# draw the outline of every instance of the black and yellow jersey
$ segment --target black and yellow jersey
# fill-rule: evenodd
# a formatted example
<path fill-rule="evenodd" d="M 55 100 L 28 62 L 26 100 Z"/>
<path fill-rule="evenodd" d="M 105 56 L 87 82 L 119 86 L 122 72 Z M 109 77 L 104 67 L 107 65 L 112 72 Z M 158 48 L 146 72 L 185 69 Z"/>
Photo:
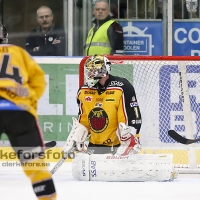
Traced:
<path fill-rule="evenodd" d="M 119 144 L 119 141 L 116 135 L 116 131 L 120 122 L 122 122 L 137 129 L 137 133 L 139 133 L 142 121 L 141 119 L 141 115 L 137 100 L 136 95 L 134 88 L 127 79 L 109 75 L 109 79 L 107 79 L 104 88 L 98 82 L 93 88 L 88 88 L 87 85 L 83 85 L 79 90 L 77 96 L 77 102 L 79 106 L 79 122 L 88 128 L 89 133 L 91 133 L 90 142 L 93 144 L 110 146 Z"/>
<path fill-rule="evenodd" d="M 18 107 L 29 112 L 37 118 L 37 111 L 36 113 L 38 99 L 41 97 L 45 89 L 46 84 L 45 81 L 44 73 L 40 66 L 36 63 L 26 51 L 20 47 L 13 45 L 5 44 L 1 44 L 0 47 L 0 97 L 9 101 L 13 103 Z M 11 105 L 9 104 L 1 104 L 1 110 L 3 105 Z"/>

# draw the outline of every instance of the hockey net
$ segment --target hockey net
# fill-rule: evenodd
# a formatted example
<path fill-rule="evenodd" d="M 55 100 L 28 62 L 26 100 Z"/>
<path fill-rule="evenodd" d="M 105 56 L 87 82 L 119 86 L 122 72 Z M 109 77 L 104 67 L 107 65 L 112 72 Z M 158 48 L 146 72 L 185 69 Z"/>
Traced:
<path fill-rule="evenodd" d="M 179 168 L 180 173 L 200 173 L 200 147 L 199 143 L 189 145 L 185 145 L 175 142 L 168 134 L 168 130 L 173 129 L 183 136 L 191 139 L 195 139 L 199 138 L 200 126 L 200 57 L 181 57 L 165 56 L 161 57 L 143 56 L 107 56 L 112 63 L 111 74 L 117 76 L 124 77 L 132 83 L 135 89 L 142 116 L 142 125 L 140 133 L 141 137 L 142 151 L 139 153 L 164 154 L 168 153 L 173 154 L 173 161 L 175 168 Z M 84 64 L 87 58 L 86 56 L 80 63 L 79 80 L 80 85 L 82 85 L 84 81 Z"/>

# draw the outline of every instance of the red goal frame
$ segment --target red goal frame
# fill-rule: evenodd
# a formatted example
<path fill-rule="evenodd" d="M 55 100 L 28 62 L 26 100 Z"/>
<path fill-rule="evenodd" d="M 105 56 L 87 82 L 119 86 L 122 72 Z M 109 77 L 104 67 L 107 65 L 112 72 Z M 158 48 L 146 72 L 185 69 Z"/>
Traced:
<path fill-rule="evenodd" d="M 164 61 L 170 60 L 168 61 L 200 61 L 200 56 L 121 56 L 105 55 L 108 59 L 112 61 L 116 61 L 116 63 L 123 64 L 124 61 L 127 60 L 142 60 L 146 61 L 150 60 Z M 79 86 L 83 85 L 84 83 L 84 65 L 85 61 L 91 56 L 85 56 L 81 61 L 79 65 Z"/>

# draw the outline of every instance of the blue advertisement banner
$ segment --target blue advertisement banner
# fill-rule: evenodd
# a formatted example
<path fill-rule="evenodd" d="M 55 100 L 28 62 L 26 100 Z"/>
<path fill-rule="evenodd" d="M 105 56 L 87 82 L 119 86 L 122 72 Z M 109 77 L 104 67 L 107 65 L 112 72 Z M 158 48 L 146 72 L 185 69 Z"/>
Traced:
<path fill-rule="evenodd" d="M 173 55 L 176 56 L 199 56 L 200 54 L 200 23 L 198 22 L 175 22 L 174 25 L 174 49 Z"/>
<path fill-rule="evenodd" d="M 152 21 L 140 22 L 125 22 L 121 21 L 120 24 L 123 28 L 124 36 L 124 54 L 127 55 L 141 55 L 158 56 L 163 55 L 162 32 L 162 23 L 161 21 L 157 21 L 151 22 Z"/>
<path fill-rule="evenodd" d="M 174 83 L 172 83 L 172 76 L 178 75 L 179 71 L 178 69 L 178 65 L 165 65 L 161 67 L 159 74 L 159 133 L 159 137 L 162 142 L 167 143 L 175 142 L 166 134 L 166 130 L 170 130 L 170 128 L 184 135 L 185 131 L 185 121 L 183 113 L 183 106 L 181 96 L 179 96 L 179 101 L 175 100 L 175 96 L 173 94 L 172 90 L 174 90 Z M 194 124 L 194 139 L 199 138 L 200 126 L 200 106 L 198 94 L 197 89 L 198 91 L 198 84 L 199 82 L 197 78 L 200 72 L 200 65 L 187 65 L 186 69 L 187 73 L 188 81 L 188 86 L 190 103 L 190 107 L 192 114 L 194 118 L 193 120 Z"/>

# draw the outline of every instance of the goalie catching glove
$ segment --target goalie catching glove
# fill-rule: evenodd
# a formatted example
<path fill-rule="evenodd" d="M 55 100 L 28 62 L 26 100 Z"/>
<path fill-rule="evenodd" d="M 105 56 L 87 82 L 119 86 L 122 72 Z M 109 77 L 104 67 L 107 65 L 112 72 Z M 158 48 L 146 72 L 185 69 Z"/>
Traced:
<path fill-rule="evenodd" d="M 80 124 L 76 118 L 72 117 L 73 123 L 72 129 L 62 150 L 65 153 L 72 153 L 70 152 L 73 148 L 74 146 L 75 150 L 76 150 L 81 152 L 86 150 L 85 147 L 85 145 L 87 149 L 87 144 L 85 142 L 87 138 L 88 134 L 88 130 L 87 129 L 84 125 Z"/>
<path fill-rule="evenodd" d="M 141 147 L 139 139 L 139 137 L 134 136 L 132 132 L 131 131 L 130 127 L 121 122 L 120 121 L 117 132 L 116 133 L 120 142 L 120 147 L 117 149 L 116 154 L 118 154 L 122 156 L 125 156 L 129 154 L 130 153 L 136 154 L 140 152 Z"/>

